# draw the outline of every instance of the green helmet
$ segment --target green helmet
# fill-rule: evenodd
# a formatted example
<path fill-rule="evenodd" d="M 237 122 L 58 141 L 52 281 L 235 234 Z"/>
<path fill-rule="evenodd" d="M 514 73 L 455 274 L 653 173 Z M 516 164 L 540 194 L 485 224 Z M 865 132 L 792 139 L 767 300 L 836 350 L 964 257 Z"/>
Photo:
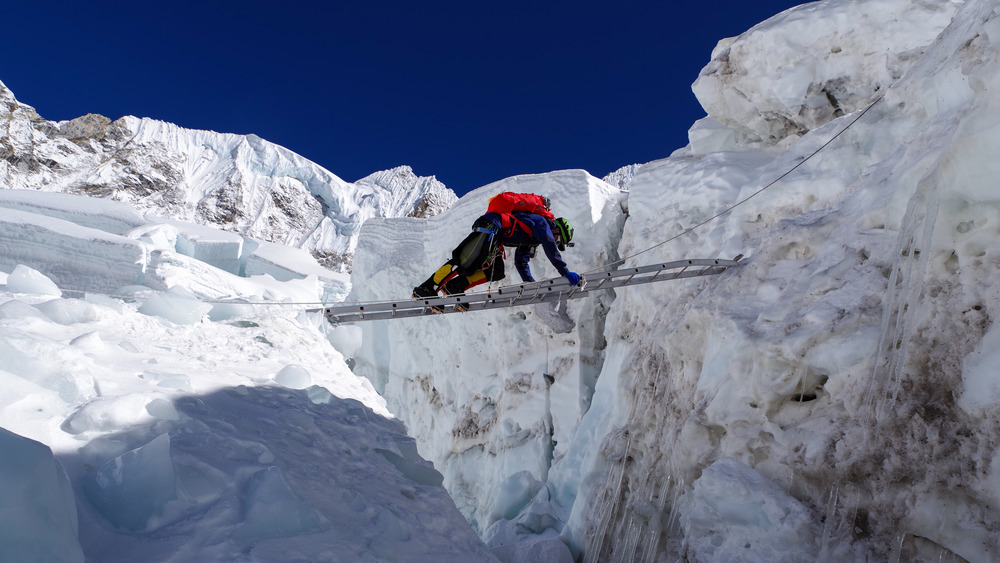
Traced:
<path fill-rule="evenodd" d="M 553 223 L 554 227 L 553 232 L 556 236 L 557 240 L 557 245 L 560 251 L 565 251 L 566 245 L 572 240 L 574 231 L 572 226 L 567 219 L 561 217 L 555 219 Z"/>

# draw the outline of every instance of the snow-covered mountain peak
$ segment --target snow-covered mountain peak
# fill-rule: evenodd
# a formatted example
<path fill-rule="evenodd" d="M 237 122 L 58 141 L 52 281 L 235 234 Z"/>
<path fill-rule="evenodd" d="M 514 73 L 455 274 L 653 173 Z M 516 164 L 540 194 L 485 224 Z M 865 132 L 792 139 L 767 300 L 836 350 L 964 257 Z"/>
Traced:
<path fill-rule="evenodd" d="M 374 173 L 355 182 L 355 184 L 380 188 L 383 193 L 379 196 L 386 200 L 386 204 L 391 208 L 401 210 L 412 210 L 405 216 L 416 217 L 430 217 L 441 213 L 451 207 L 458 200 L 457 196 L 435 177 L 420 177 L 415 174 L 411 167 L 406 165 Z M 402 212 L 388 216 L 403 216 Z"/>
<path fill-rule="evenodd" d="M 456 201 L 455 194 L 434 178 L 420 178 L 407 169 L 396 169 L 380 176 L 385 185 L 373 180 L 352 185 L 315 163 L 255 135 L 239 135 L 187 129 L 153 119 L 128 116 L 112 121 L 95 113 L 57 123 L 44 120 L 29 106 L 19 103 L 6 88 L 6 103 L 0 106 L 0 187 L 65 192 L 124 201 L 141 211 L 171 219 L 217 226 L 223 229 L 263 241 L 303 248 L 312 254 L 322 266 L 349 273 L 360 224 L 371 217 L 398 216 L 428 216 L 441 212 Z"/>
<path fill-rule="evenodd" d="M 98 141 L 102 140 L 108 133 L 109 127 L 112 123 L 112 120 L 102 115 L 90 113 L 74 119 L 58 123 L 58 130 L 59 134 L 72 141 L 86 142 L 86 140 L 91 139 Z"/>
<path fill-rule="evenodd" d="M 8 88 L 1 80 L 0 82 L 0 104 L 6 107 L 6 112 L 12 112 L 19 109 L 33 113 L 35 112 L 34 108 L 17 100 L 17 99 L 13 91 Z M 37 118 L 37 113 L 35 115 Z"/>
<path fill-rule="evenodd" d="M 0 101 L 5 103 L 10 102 L 16 102 L 13 92 L 0 80 Z"/>

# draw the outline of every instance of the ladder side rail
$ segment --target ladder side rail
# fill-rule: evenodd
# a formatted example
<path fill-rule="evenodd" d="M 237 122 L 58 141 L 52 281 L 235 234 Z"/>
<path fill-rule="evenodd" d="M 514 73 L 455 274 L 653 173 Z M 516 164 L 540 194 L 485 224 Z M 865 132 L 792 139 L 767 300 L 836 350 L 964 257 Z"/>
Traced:
<path fill-rule="evenodd" d="M 714 266 L 719 265 L 732 266 L 738 263 L 734 260 L 712 259 L 687 259 L 651 265 L 607 271 L 588 273 L 581 276 L 587 283 L 596 282 L 605 283 L 601 280 L 626 276 L 631 276 L 670 269 L 682 268 L 693 266 Z M 569 286 L 568 280 L 564 278 L 555 278 L 539 282 L 531 282 L 508 286 L 502 286 L 492 291 L 501 294 L 506 294 L 511 292 L 526 293 L 542 290 L 552 290 Z"/>
<path fill-rule="evenodd" d="M 590 291 L 604 290 L 659 281 L 653 276 L 631 276 L 612 280 L 599 287 L 568 288 L 564 291 L 547 291 L 527 294 L 522 296 L 501 299 L 496 297 L 466 303 L 469 307 L 468 312 L 500 308 L 509 308 L 564 299 L 573 299 L 585 297 Z M 368 311 L 355 311 L 331 316 L 338 322 L 347 322 L 361 320 L 373 320 L 454 313 L 459 311 L 455 306 L 458 298 L 439 298 L 443 302 L 437 303 L 438 299 L 428 300 L 411 300 L 405 304 L 413 303 L 413 306 L 376 312 Z M 680 279 L 719 274 L 727 268 L 707 268 L 698 270 L 687 270 L 680 275 Z M 431 304 L 424 304 L 423 301 L 427 301 L 435 306 L 443 307 L 444 311 L 438 312 L 431 309 Z"/>
<path fill-rule="evenodd" d="M 588 286 L 595 283 L 594 289 L 603 288 L 609 280 L 626 276 L 636 276 L 651 273 L 658 274 L 667 269 L 684 268 L 692 266 L 712 266 L 720 264 L 735 265 L 735 261 L 728 260 L 695 259 L 691 260 L 683 260 L 647 266 L 584 274 L 581 276 Z M 503 287 L 493 291 L 504 295 L 512 290 L 509 288 L 517 288 L 518 295 L 522 295 L 540 291 L 556 291 L 570 288 L 568 281 L 564 278 L 556 278 L 546 281 L 543 285 L 533 282 Z"/>
<path fill-rule="evenodd" d="M 453 307 L 461 303 L 471 309 L 495 308 L 499 306 L 509 307 L 548 300 L 541 295 L 583 295 L 590 291 L 647 283 L 663 279 L 678 279 L 719 274 L 739 263 L 735 260 L 691 259 L 627 269 L 587 274 L 583 276 L 586 283 L 585 288 L 571 287 L 564 277 L 497 288 L 488 293 L 477 293 L 462 295 L 332 306 L 321 309 L 307 309 L 311 312 L 323 311 L 330 318 L 358 318 L 364 320 L 376 318 L 389 318 L 410 316 L 402 312 L 412 309 L 428 310 L 430 314 L 439 314 L 429 309 L 433 307 Z M 682 269 L 668 278 L 659 277 L 665 269 Z M 484 306 L 489 302 L 502 300 L 502 305 Z M 371 315 L 388 311 L 387 317 Z M 690 266 L 699 266 L 704 268 L 689 271 Z"/>
<path fill-rule="evenodd" d="M 499 292 L 471 294 L 395 301 L 390 301 L 327 307 L 325 311 L 328 315 L 337 316 L 348 314 L 368 314 L 387 311 L 397 311 L 405 309 L 463 304 L 475 309 L 477 304 L 499 299 Z M 611 288 L 650 282 L 658 280 L 658 274 L 664 270 L 657 268 L 647 268 L 646 272 L 653 272 L 651 276 L 640 276 L 634 269 L 625 271 L 625 280 L 620 277 L 602 276 L 599 283 L 593 286 L 589 284 L 585 291 Z M 580 288 L 575 288 L 563 283 L 546 286 L 520 287 L 518 293 L 507 299 L 517 300 L 524 297 L 536 297 L 527 302 L 536 301 L 537 296 L 560 294 L 568 291 L 581 292 Z M 681 270 L 668 279 L 680 279 L 702 275 L 711 275 L 706 272 L 721 273 L 727 266 L 714 267 L 688 272 L 688 265 L 683 265 Z"/>
<path fill-rule="evenodd" d="M 665 270 L 695 266 L 714 266 L 721 265 L 732 266 L 737 264 L 735 260 L 712 259 L 688 259 L 630 268 L 621 269 L 610 272 L 612 276 L 630 275 L 634 273 L 639 274 L 651 272 L 659 270 Z"/>
<path fill-rule="evenodd" d="M 373 312 L 350 311 L 326 316 L 331 323 L 338 324 L 348 322 L 358 322 L 368 320 L 384 320 L 396 318 L 408 318 L 461 312 L 454 304 L 437 305 L 443 307 L 443 311 L 435 311 L 429 306 L 422 304 L 414 307 Z M 519 299 L 506 299 L 502 300 L 494 299 L 477 302 L 474 307 L 470 307 L 466 312 L 502 308 L 509 308 L 556 300 L 560 296 L 560 292 L 553 293 L 538 293 L 524 296 Z"/>

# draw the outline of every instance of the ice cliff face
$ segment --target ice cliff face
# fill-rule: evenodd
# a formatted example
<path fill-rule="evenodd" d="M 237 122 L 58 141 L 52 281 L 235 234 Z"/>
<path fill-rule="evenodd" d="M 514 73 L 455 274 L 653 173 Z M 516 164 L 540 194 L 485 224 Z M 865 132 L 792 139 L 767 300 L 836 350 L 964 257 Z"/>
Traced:
<path fill-rule="evenodd" d="M 602 361 L 604 345 L 603 320 L 613 295 L 604 294 L 570 303 L 568 309 L 543 306 L 484 315 L 467 315 L 457 319 L 431 318 L 389 323 L 366 323 L 358 372 L 368 376 L 389 401 L 391 410 L 407 421 L 409 432 L 422 438 L 421 453 L 441 466 L 453 497 L 477 529 L 484 533 L 493 523 L 513 516 L 538 490 L 553 459 L 561 458 L 581 412 L 587 408 Z M 452 210 L 428 220 L 372 220 L 363 226 L 350 300 L 391 299 L 407 294 L 450 256 L 451 247 L 467 235 L 473 221 L 486 210 L 488 198 L 502 191 L 532 192 L 551 196 L 556 214 L 568 218 L 575 227 L 579 244 L 563 254 L 571 268 L 584 271 L 617 259 L 615 247 L 625 217 L 623 193 L 580 170 L 545 174 L 513 177 L 470 192 Z M 531 269 L 538 280 L 558 274 L 545 259 L 534 259 Z M 508 262 L 508 276 L 518 276 Z M 484 466 L 484 458 L 495 462 Z"/>
<path fill-rule="evenodd" d="M 427 222 L 376 221 L 365 225 L 353 281 L 357 298 L 402 296 L 447 257 L 494 191 L 516 188 L 544 193 L 575 224 L 581 246 L 565 254 L 572 269 L 597 269 L 622 256 L 630 266 L 676 259 L 749 255 L 744 267 L 714 279 L 654 284 L 571 303 L 564 310 L 526 309 L 367 324 L 358 370 L 371 379 L 443 474 L 457 504 L 491 546 L 535 536 L 560 536 L 584 561 L 721 560 L 995 560 L 1000 554 L 1000 415 L 993 319 L 1000 310 L 997 167 L 1000 138 L 1000 10 L 988 0 L 935 3 L 881 0 L 817 2 L 787 11 L 719 47 L 694 88 L 710 117 L 691 128 L 691 146 L 620 176 L 628 184 L 627 216 L 616 188 L 575 172 L 516 178 L 472 192 L 448 212 Z M 746 199 L 733 211 L 677 238 L 689 228 Z"/>
<path fill-rule="evenodd" d="M 60 123 L 43 120 L 32 107 L 20 103 L 0 82 L 0 187 L 64 192 L 118 200 L 152 215 L 217 227 L 255 239 L 305 249 L 327 268 L 349 273 L 360 223 L 373 216 L 432 216 L 455 202 L 456 196 L 435 178 L 419 178 L 406 166 L 376 174 L 352 184 L 288 150 L 251 135 L 237 135 L 185 129 L 156 120 L 124 117 L 115 121 L 93 114 Z"/>
<path fill-rule="evenodd" d="M 862 108 L 870 102 L 872 95 L 882 92 L 906 73 L 949 22 L 958 2 L 900 2 L 896 0 L 869 0 L 862 2 L 816 2 L 790 9 L 758 25 L 738 37 L 721 40 L 692 88 L 710 118 L 693 129 L 692 144 L 696 150 L 698 133 L 715 121 L 736 132 L 741 143 L 788 146 L 804 134 L 833 119 Z M 711 151 L 726 150 L 724 146 L 713 146 Z"/>

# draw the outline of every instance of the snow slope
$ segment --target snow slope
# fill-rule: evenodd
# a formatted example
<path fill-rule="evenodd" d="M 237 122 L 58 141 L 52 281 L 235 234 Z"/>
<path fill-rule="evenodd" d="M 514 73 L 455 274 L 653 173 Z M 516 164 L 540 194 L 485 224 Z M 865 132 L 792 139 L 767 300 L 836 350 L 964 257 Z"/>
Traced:
<path fill-rule="evenodd" d="M 119 202 L 31 191 L 3 193 L 5 202 L 16 201 L 20 210 L 1 209 L 5 260 L 20 261 L 0 276 L 0 380 L 5 391 L 0 407 L 4 504 L 0 516 L 0 560 L 9 561 L 185 561 L 461 561 L 494 559 L 461 517 L 441 483 L 443 477 L 417 453 L 415 444 L 366 380 L 351 373 L 346 361 L 360 345 L 352 329 L 330 327 L 305 304 L 318 305 L 326 290 L 311 271 L 321 269 L 307 253 L 278 261 L 296 277 L 282 282 L 267 274 L 236 274 L 212 264 L 225 261 L 227 232 L 179 222 L 169 223 L 169 231 L 191 244 L 190 257 L 166 246 L 162 223 L 143 224 L 120 236 L 102 230 L 136 222 L 140 214 Z M 53 270 L 51 278 L 24 263 Z M 110 295 L 100 289 L 120 283 Z"/>

